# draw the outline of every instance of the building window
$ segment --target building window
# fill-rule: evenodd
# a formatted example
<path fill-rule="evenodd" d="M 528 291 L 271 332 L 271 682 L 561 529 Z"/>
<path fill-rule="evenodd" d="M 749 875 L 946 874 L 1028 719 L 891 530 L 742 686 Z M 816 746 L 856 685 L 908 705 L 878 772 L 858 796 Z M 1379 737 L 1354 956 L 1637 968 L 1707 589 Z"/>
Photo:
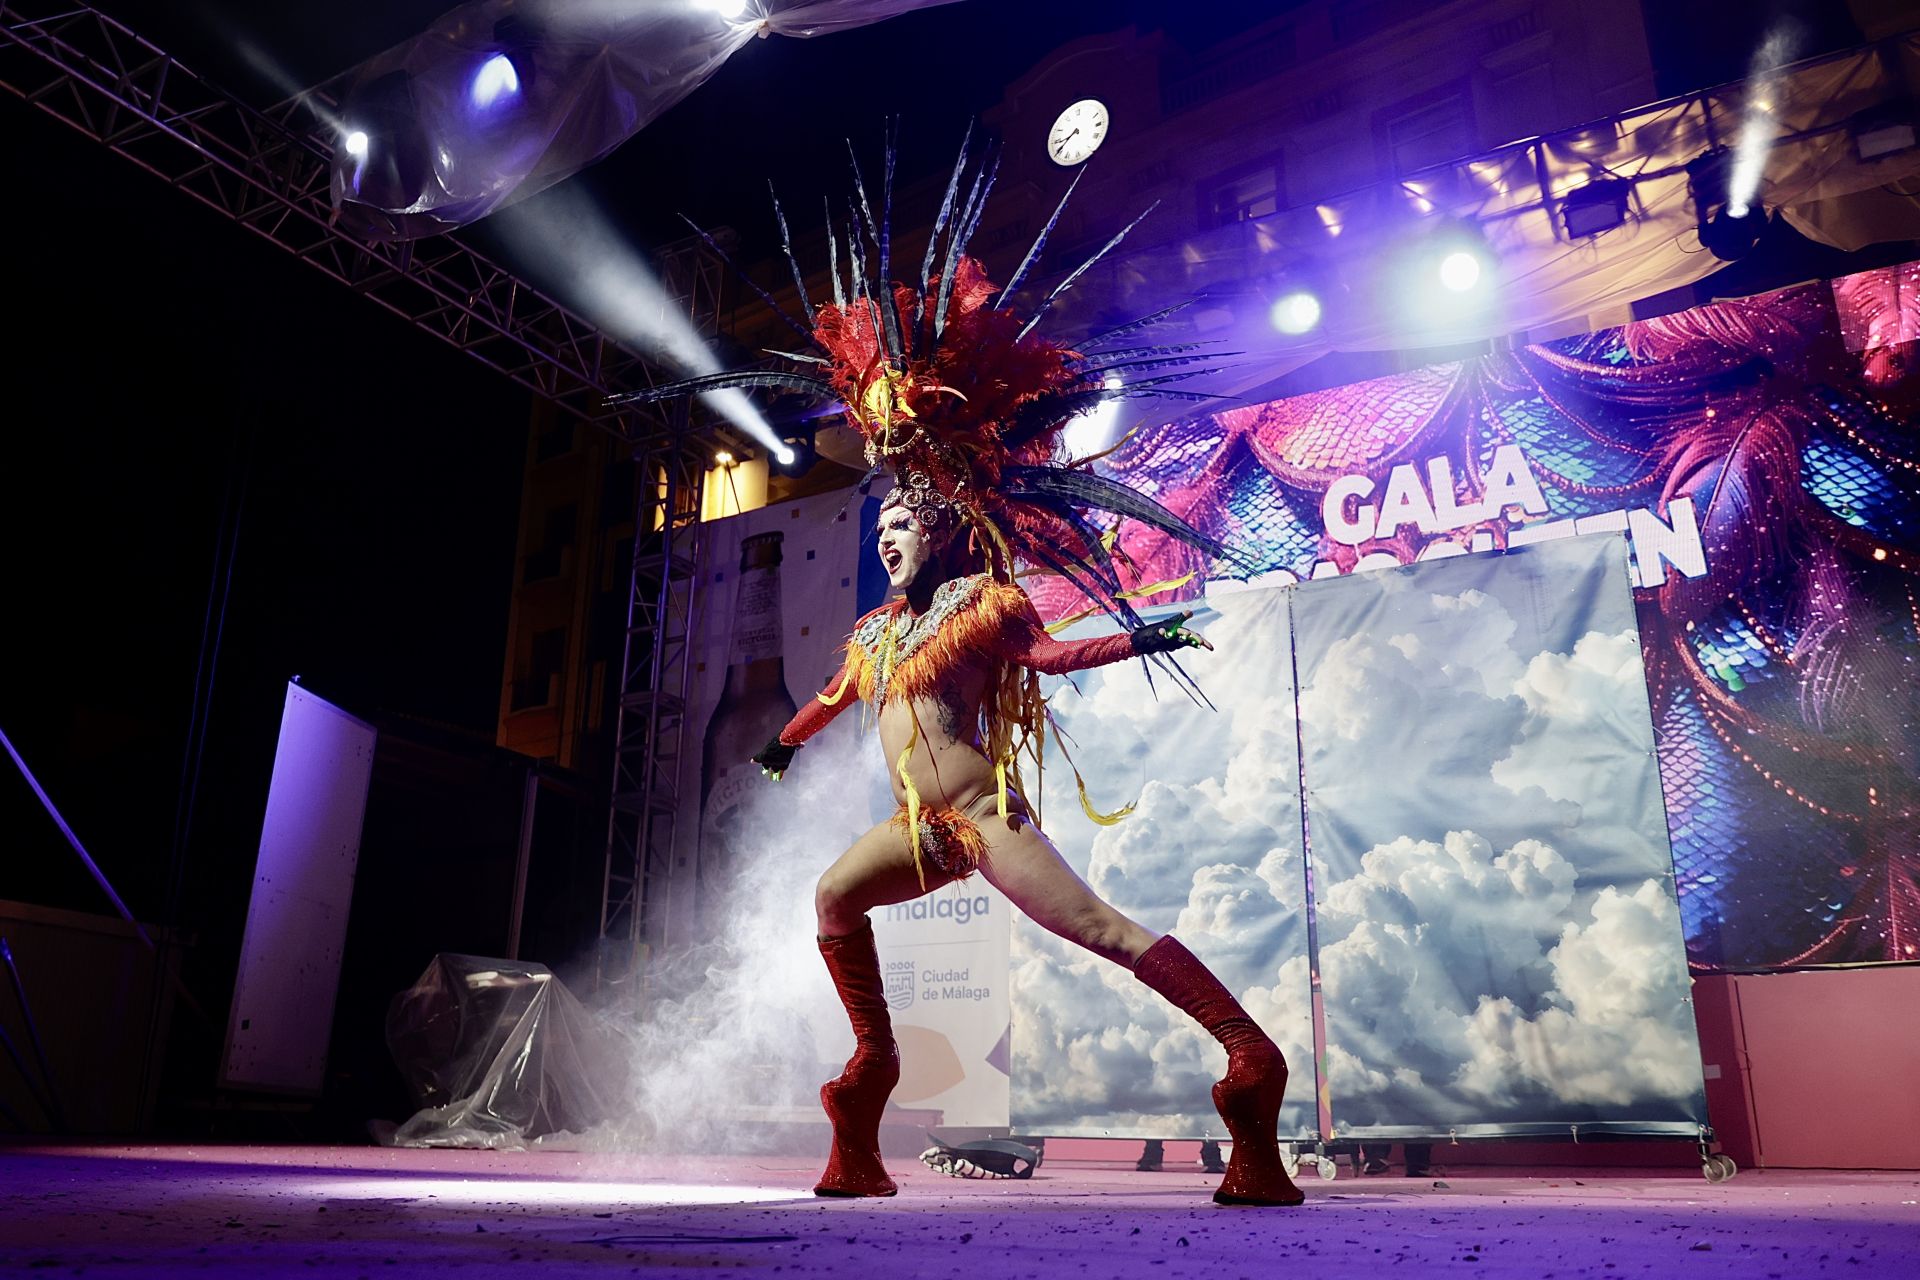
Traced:
<path fill-rule="evenodd" d="M 1455 88 L 1400 104 L 1378 115 L 1377 130 L 1392 176 L 1401 177 L 1472 153 L 1476 150 L 1472 114 L 1465 92 Z"/>
<path fill-rule="evenodd" d="M 1336 43 L 1343 44 L 1361 40 L 1428 13 L 1438 7 L 1432 0 L 1334 0 L 1331 13 L 1333 35 Z"/>
<path fill-rule="evenodd" d="M 555 507 L 547 512 L 540 546 L 529 551 L 524 562 L 522 582 L 533 582 L 560 577 L 568 570 L 570 558 L 568 554 L 574 544 L 578 517 L 578 505 L 570 502 Z"/>
<path fill-rule="evenodd" d="M 538 432 L 535 451 L 535 462 L 545 461 L 565 455 L 573 450 L 575 442 L 575 421 L 569 417 L 543 425 Z"/>
<path fill-rule="evenodd" d="M 1201 221 L 1205 227 L 1224 226 L 1266 217 L 1278 212 L 1282 206 L 1282 187 L 1280 167 L 1277 159 L 1270 158 L 1217 175 L 1201 185 Z"/>
<path fill-rule="evenodd" d="M 552 706 L 558 702 L 558 687 L 564 666 L 567 634 L 565 627 L 558 627 L 535 632 L 528 647 L 528 675 L 513 682 L 510 710 L 519 711 Z"/>

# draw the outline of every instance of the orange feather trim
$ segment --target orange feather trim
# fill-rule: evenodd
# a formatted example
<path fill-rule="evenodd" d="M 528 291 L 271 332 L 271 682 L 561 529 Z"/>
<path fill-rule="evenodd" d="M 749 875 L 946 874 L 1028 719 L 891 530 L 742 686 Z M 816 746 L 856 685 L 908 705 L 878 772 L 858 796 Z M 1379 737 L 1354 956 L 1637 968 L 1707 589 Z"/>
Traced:
<path fill-rule="evenodd" d="M 939 871 L 957 880 L 963 880 L 973 873 L 989 851 L 985 836 L 971 819 L 957 810 L 945 807 L 930 807 L 920 810 L 918 846 Z M 889 824 L 890 828 L 909 840 L 913 838 L 907 809 L 903 807 L 896 810 Z"/>

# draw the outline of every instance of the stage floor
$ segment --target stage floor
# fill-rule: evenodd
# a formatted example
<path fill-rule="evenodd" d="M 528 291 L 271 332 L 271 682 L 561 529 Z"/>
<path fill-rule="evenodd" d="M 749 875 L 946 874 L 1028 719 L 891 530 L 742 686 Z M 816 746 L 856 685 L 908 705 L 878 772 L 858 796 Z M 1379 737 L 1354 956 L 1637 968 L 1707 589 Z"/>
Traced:
<path fill-rule="evenodd" d="M 1308 1203 L 1294 1210 L 1222 1209 L 1209 1202 L 1212 1179 L 1197 1172 L 1137 1173 L 1127 1166 L 1050 1161 L 1029 1181 L 956 1181 L 901 1160 L 889 1163 L 903 1190 L 894 1200 L 821 1201 L 807 1193 L 816 1169 L 787 1157 L 684 1158 L 265 1146 L 15 1146 L 0 1146 L 0 1274 L 389 1276 L 457 1271 L 471 1280 L 523 1275 L 535 1263 L 543 1276 L 675 1273 L 712 1268 L 798 1275 L 961 1276 L 1014 1280 L 1191 1274 L 1223 1277 L 1409 1275 L 1459 1267 L 1459 1275 L 1544 1277 L 1721 1276 L 1755 1280 L 1920 1275 L 1920 1173 L 1748 1172 L 1717 1186 L 1682 1171 L 1471 1170 L 1436 1181 L 1400 1177 L 1303 1179 Z"/>

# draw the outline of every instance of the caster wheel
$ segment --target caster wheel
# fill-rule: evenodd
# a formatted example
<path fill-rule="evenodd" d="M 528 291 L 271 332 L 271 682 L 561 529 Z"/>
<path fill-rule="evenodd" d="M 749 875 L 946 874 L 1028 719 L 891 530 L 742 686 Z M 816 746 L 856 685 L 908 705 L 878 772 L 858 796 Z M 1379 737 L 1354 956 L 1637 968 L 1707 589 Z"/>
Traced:
<path fill-rule="evenodd" d="M 1294 1153 L 1283 1150 L 1281 1157 L 1283 1169 L 1290 1179 L 1298 1176 L 1300 1169 L 1300 1157 Z"/>
<path fill-rule="evenodd" d="M 1317 1162 L 1318 1174 L 1323 1181 L 1334 1181 L 1338 1175 L 1338 1167 L 1336 1159 L 1322 1158 Z"/>
<path fill-rule="evenodd" d="M 1726 1181 L 1734 1177 L 1738 1170 L 1736 1163 L 1728 1156 L 1720 1153 L 1707 1158 L 1703 1164 L 1703 1173 L 1707 1181 L 1715 1184 Z"/>

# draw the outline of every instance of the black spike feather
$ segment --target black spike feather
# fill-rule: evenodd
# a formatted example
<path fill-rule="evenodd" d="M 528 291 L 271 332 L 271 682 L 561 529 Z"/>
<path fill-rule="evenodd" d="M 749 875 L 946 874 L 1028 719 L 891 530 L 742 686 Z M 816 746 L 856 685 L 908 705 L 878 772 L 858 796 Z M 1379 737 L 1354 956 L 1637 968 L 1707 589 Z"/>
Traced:
<path fill-rule="evenodd" d="M 1142 221 L 1156 209 L 1159 202 L 1155 202 L 1124 227 L 1094 254 L 1059 283 L 1039 305 L 1016 336 L 1016 341 L 1026 336 L 1046 313 L 1055 301 L 1081 277 L 1114 248 Z"/>
<path fill-rule="evenodd" d="M 1224 357 L 1242 355 L 1246 353 L 1229 351 L 1179 354 L 1118 360 L 1103 364 L 1078 366 L 1073 370 L 1079 377 L 1090 378 L 1114 371 L 1131 369 L 1141 371 L 1173 368 L 1211 362 Z M 1214 365 L 1207 369 L 1191 370 L 1181 376 L 1196 376 L 1201 373 L 1216 371 L 1227 366 Z"/>
<path fill-rule="evenodd" d="M 834 232 L 830 203 L 823 198 L 823 205 L 826 215 L 825 222 L 832 292 L 835 306 L 844 310 L 847 304 L 847 295 L 842 286 L 837 239 Z"/>
<path fill-rule="evenodd" d="M 783 371 L 744 370 L 703 375 L 607 397 L 607 404 L 651 403 L 681 396 L 739 387 L 777 387 L 808 392 L 831 398 L 834 394 L 832 387 L 826 380 L 808 375 Z"/>
<path fill-rule="evenodd" d="M 681 217 L 733 272 L 742 281 L 759 297 L 774 314 L 799 334 L 812 346 L 820 346 L 809 327 L 803 324 L 779 306 L 772 297 L 735 264 L 731 258 L 710 234 L 682 213 Z"/>
<path fill-rule="evenodd" d="M 851 210 L 854 226 L 851 239 L 857 244 L 859 269 L 856 296 L 858 302 L 873 324 L 877 341 L 885 358 L 890 362 L 897 362 L 899 355 L 897 326 L 884 323 L 887 307 L 883 289 L 871 275 L 871 261 L 868 251 L 868 244 L 875 241 L 871 227 L 863 223 L 860 208 L 856 206 Z"/>
<path fill-rule="evenodd" d="M 959 258 L 958 250 L 959 232 L 969 214 L 978 195 L 987 170 L 987 160 L 983 158 L 970 185 L 968 195 L 950 224 L 947 243 L 939 279 L 938 293 L 933 312 L 933 342 L 929 349 L 929 356 L 936 348 L 944 330 L 946 314 Z"/>
<path fill-rule="evenodd" d="M 790 267 L 800 305 L 809 329 L 817 327 L 815 312 L 807 292 L 802 272 L 793 252 L 788 222 L 771 181 L 769 181 L 769 191 L 779 231 L 781 249 Z"/>
<path fill-rule="evenodd" d="M 935 341 L 944 331 L 951 292 L 952 277 L 957 273 L 958 265 L 977 226 L 999 169 L 1000 155 L 996 154 L 983 161 L 963 215 L 950 234 L 947 256 L 948 269 L 943 276 L 934 323 Z"/>
<path fill-rule="evenodd" d="M 1004 308 L 1024 282 L 1027 276 L 1037 263 L 1051 233 L 1058 222 L 1067 204 L 1087 170 L 1084 164 L 1077 172 L 1062 198 L 1026 255 L 995 301 L 993 309 L 998 310 Z"/>
<path fill-rule="evenodd" d="M 864 179 L 851 140 L 846 138 L 845 143 L 847 147 L 854 180 L 855 192 L 858 198 L 858 205 L 865 218 L 865 227 L 871 235 L 875 229 L 875 222 L 864 183 Z"/>
<path fill-rule="evenodd" d="M 1010 497 L 1046 494 L 1060 496 L 1081 505 L 1100 509 L 1144 523 L 1214 557 L 1250 567 L 1257 567 L 1241 552 L 1204 533 L 1157 502 L 1130 487 L 1084 469 L 1042 466 L 1007 467 L 1003 472 L 1003 487 Z"/>
<path fill-rule="evenodd" d="M 1196 304 L 1200 298 L 1191 298 L 1103 331 L 1077 344 L 1078 348 L 1084 352 L 1093 350 L 1116 338 L 1150 327 Z"/>
<path fill-rule="evenodd" d="M 919 288 L 916 300 L 914 323 L 920 338 L 917 345 L 923 348 L 928 347 L 929 337 L 924 325 L 926 310 L 926 296 L 931 285 L 933 265 L 941 235 L 952 213 L 959 182 L 964 172 L 968 155 L 972 124 L 970 120 L 932 228 L 920 271 Z"/>
<path fill-rule="evenodd" d="M 904 361 L 906 354 L 900 329 L 896 299 L 892 285 L 890 256 L 891 236 L 891 200 L 897 154 L 897 120 L 886 141 L 883 173 L 882 214 L 878 230 L 878 289 L 881 314 L 888 346 L 897 363 Z"/>
<path fill-rule="evenodd" d="M 1082 348 L 1078 353 L 1076 365 L 1083 365 L 1093 360 L 1107 361 L 1138 356 L 1151 356 L 1180 354 L 1222 344 L 1223 339 L 1209 339 L 1179 343 L 1170 343 L 1112 349 L 1098 352 L 1090 356 L 1085 353 L 1084 344 L 1077 344 Z"/>

